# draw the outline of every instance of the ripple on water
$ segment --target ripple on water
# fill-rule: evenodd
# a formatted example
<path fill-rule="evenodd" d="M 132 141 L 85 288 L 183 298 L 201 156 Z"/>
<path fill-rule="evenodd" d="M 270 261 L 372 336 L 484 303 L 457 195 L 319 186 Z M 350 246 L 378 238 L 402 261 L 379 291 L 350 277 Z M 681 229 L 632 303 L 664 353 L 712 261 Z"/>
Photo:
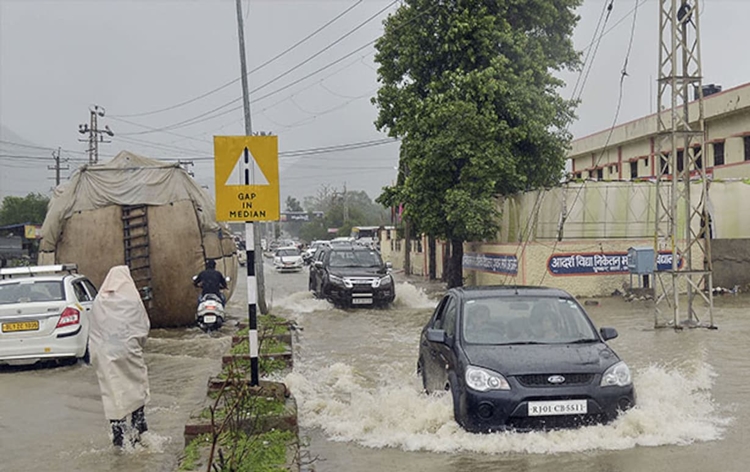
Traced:
<path fill-rule="evenodd" d="M 597 450 L 619 450 L 642 446 L 680 445 L 720 439 L 730 419 L 722 415 L 711 396 L 714 375 L 711 367 L 705 363 L 694 369 L 681 369 L 652 365 L 635 372 L 635 382 L 638 393 L 638 406 L 611 423 L 572 430 L 524 433 L 501 433 L 482 435 L 467 433 L 453 421 L 450 397 L 446 394 L 426 395 L 420 392 L 419 382 L 410 367 L 385 372 L 374 382 L 368 376 L 372 372 L 359 372 L 352 366 L 340 362 L 326 367 L 299 365 L 297 370 L 287 376 L 286 381 L 297 397 L 302 425 L 322 429 L 331 440 L 354 442 L 372 448 L 392 447 L 408 451 L 458 452 L 465 451 L 493 454 L 514 452 L 540 454 Z"/>

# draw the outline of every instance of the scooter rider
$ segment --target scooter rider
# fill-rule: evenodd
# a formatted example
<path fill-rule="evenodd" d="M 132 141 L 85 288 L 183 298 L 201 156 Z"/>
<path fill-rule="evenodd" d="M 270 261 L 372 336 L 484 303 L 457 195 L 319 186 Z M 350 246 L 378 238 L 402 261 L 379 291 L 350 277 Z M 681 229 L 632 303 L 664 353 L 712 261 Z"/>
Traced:
<path fill-rule="evenodd" d="M 226 279 L 222 273 L 216 269 L 216 264 L 214 260 L 206 260 L 206 269 L 201 272 L 194 278 L 193 282 L 194 286 L 202 288 L 201 298 L 207 294 L 213 294 L 218 296 L 223 304 L 226 305 L 226 300 L 222 291 L 227 289 Z"/>

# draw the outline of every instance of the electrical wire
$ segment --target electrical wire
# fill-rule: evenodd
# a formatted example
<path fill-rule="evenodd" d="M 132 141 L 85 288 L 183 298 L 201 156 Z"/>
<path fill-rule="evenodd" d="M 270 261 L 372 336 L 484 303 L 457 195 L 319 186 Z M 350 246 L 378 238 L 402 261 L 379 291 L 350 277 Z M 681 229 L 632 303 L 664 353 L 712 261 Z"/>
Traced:
<path fill-rule="evenodd" d="M 624 88 L 624 79 L 628 76 L 627 67 L 631 53 L 637 19 L 637 14 L 638 8 L 641 2 L 639 0 L 635 0 L 635 5 L 628 46 L 620 75 L 618 99 L 613 121 L 604 144 L 603 148 L 594 164 L 595 169 L 597 167 L 606 152 L 618 119 L 622 104 Z M 559 242 L 562 238 L 562 234 L 569 212 L 562 216 L 558 236 L 555 240 L 552 251 L 553 255 Z M 584 181 L 575 194 L 573 201 L 570 207 L 572 209 L 577 202 L 583 189 L 588 181 Z M 547 273 L 546 269 L 542 274 L 539 286 L 543 283 Z"/>
<path fill-rule="evenodd" d="M 329 21 L 311 33 L 277 55 L 248 72 L 247 77 L 255 73 L 274 62 L 295 49 L 322 31 L 355 8 L 361 4 L 364 0 L 359 0 Z M 108 115 L 111 117 L 119 117 L 121 118 L 146 116 L 160 113 L 176 109 L 194 102 L 211 95 L 228 87 L 240 81 L 242 77 L 237 78 L 205 93 L 193 98 L 168 107 L 141 113 L 117 115 Z M 247 8 L 246 18 L 249 13 L 249 7 Z"/>
<path fill-rule="evenodd" d="M 242 104 L 211 116 L 211 114 L 228 107 L 237 102 L 243 100 L 241 96 L 208 111 L 177 123 L 148 131 L 142 131 L 127 133 L 120 133 L 120 135 L 133 135 L 148 134 L 153 132 L 173 130 L 211 120 L 242 108 Z M 250 91 L 251 95 L 259 91 L 277 81 L 306 64 L 346 38 L 379 16 L 393 5 L 399 1 L 394 0 L 385 7 L 327 46 L 302 62 L 284 72 L 265 83 Z M 293 86 L 302 81 L 325 70 L 355 54 L 370 45 L 377 41 L 378 37 L 361 47 L 342 57 L 291 83 L 261 97 L 251 101 L 251 103 L 255 103 L 261 100 L 274 95 Z"/>

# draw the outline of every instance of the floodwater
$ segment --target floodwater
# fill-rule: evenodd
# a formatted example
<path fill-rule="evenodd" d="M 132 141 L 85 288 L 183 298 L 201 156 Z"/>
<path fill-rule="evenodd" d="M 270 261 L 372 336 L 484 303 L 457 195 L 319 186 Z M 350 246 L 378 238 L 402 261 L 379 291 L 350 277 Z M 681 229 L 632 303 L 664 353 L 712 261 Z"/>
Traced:
<path fill-rule="evenodd" d="M 295 349 L 295 371 L 285 379 L 297 398 L 302 434 L 308 438 L 316 471 L 522 471 L 605 471 L 609 472 L 674 471 L 750 471 L 750 451 L 744 438 L 750 437 L 750 363 L 747 358 L 750 335 L 750 295 L 732 295 L 716 298 L 715 320 L 718 330 L 696 329 L 689 330 L 653 329 L 653 310 L 650 302 L 628 302 L 620 298 L 603 298 L 598 306 L 586 306 L 596 325 L 617 327 L 620 336 L 609 343 L 632 368 L 639 406 L 608 425 L 561 431 L 526 433 L 471 434 L 461 430 L 452 418 L 451 398 L 444 394 L 429 396 L 422 393 L 416 367 L 419 332 L 435 307 L 435 301 L 410 284 L 399 283 L 395 307 L 390 310 L 338 310 L 304 292 L 305 274 L 299 279 L 300 291 L 275 303 L 276 308 L 302 326 Z"/>
<path fill-rule="evenodd" d="M 297 399 L 302 436 L 308 441 L 315 471 L 479 471 L 630 472 L 653 471 L 750 471 L 750 449 L 743 438 L 750 437 L 750 367 L 747 344 L 750 334 L 750 295 L 730 295 L 716 298 L 715 320 L 719 330 L 653 330 L 652 307 L 646 302 L 627 302 L 619 298 L 600 298 L 600 305 L 585 307 L 598 326 L 615 326 L 621 335 L 609 343 L 633 369 L 639 405 L 610 425 L 563 431 L 480 435 L 463 432 L 452 419 L 450 400 L 446 395 L 423 395 L 415 372 L 419 332 L 433 310 L 436 300 L 402 279 L 397 286 L 397 301 L 390 310 L 339 310 L 307 293 L 307 270 L 297 274 L 277 274 L 266 265 L 266 290 L 273 312 L 295 320 L 300 328 L 295 339 L 295 369 L 285 379 Z M 191 328 L 152 331 L 146 349 L 152 398 L 145 411 L 150 428 L 142 447 L 117 453 L 111 446 L 94 370 L 86 365 L 24 369 L 0 368 L 0 471 L 175 471 L 183 447 L 182 430 L 189 415 L 204 403 L 207 378 L 219 371 L 220 355 L 229 348 L 229 328 L 213 337 Z M 247 318 L 243 283 L 228 307 L 235 318 Z"/>
<path fill-rule="evenodd" d="M 144 434 L 141 445 L 118 451 L 111 446 L 108 421 L 105 417 L 96 376 L 93 368 L 80 362 L 73 366 L 60 367 L 45 365 L 30 368 L 0 367 L 0 471 L 82 471 L 89 472 L 112 471 L 175 471 L 184 446 L 183 435 L 184 426 L 191 413 L 203 405 L 208 378 L 220 370 L 220 357 L 229 347 L 231 340 L 228 332 L 210 336 L 195 328 L 168 330 L 151 330 L 145 351 L 145 358 L 148 368 L 151 398 L 145 410 L 150 431 Z"/>

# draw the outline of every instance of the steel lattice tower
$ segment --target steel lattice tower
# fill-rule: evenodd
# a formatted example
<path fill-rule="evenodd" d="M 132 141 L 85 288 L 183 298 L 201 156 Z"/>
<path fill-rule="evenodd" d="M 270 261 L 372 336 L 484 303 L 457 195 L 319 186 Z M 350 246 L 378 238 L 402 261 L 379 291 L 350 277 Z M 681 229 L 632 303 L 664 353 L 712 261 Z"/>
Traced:
<path fill-rule="evenodd" d="M 702 326 L 713 327 L 713 294 L 710 243 L 710 219 L 707 209 L 709 185 L 705 169 L 705 136 L 698 0 L 660 0 L 660 34 L 657 127 L 659 144 L 654 158 L 656 162 L 655 255 L 658 261 L 660 251 L 672 253 L 672 269 L 655 273 L 655 326 L 693 327 Z M 702 313 L 708 317 L 707 324 L 699 319 L 696 304 L 704 305 Z M 690 91 L 695 91 L 695 100 L 690 104 Z M 681 308 L 680 302 L 686 303 L 686 310 Z M 681 301 L 680 292 L 687 294 Z"/>

